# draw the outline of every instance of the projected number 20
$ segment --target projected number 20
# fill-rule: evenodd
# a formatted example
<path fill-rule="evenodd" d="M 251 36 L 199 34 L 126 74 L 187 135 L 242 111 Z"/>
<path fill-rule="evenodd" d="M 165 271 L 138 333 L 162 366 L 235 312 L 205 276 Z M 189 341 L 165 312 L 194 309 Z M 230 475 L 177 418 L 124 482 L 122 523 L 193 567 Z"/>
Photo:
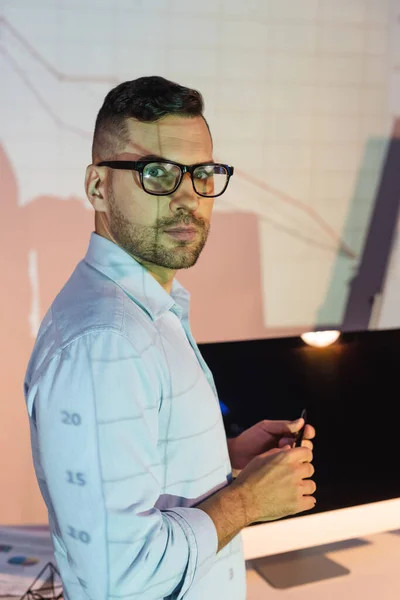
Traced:
<path fill-rule="evenodd" d="M 83 531 L 78 531 L 74 528 L 70 526 L 68 526 L 68 535 L 75 539 L 80 541 L 86 544 L 89 544 L 91 540 L 89 535 L 87 532 Z"/>
<path fill-rule="evenodd" d="M 61 411 L 61 412 L 63 416 L 62 422 L 63 424 L 79 426 L 82 422 L 81 417 L 78 413 L 70 413 L 67 411 Z"/>

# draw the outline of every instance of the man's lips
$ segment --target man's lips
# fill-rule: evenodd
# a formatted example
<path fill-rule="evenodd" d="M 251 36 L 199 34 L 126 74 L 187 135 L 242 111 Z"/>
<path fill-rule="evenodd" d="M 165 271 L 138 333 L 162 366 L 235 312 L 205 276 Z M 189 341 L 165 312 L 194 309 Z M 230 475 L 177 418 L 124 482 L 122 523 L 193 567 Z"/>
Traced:
<path fill-rule="evenodd" d="M 197 230 L 196 228 L 192 227 L 178 227 L 176 228 L 167 229 L 164 231 L 170 232 L 183 233 L 196 232 Z"/>

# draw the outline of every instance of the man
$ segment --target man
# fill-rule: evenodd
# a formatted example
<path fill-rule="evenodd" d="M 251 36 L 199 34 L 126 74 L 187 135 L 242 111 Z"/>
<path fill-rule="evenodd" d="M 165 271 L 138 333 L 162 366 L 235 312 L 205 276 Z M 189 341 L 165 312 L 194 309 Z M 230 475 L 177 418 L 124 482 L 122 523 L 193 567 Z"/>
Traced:
<path fill-rule="evenodd" d="M 200 93 L 159 77 L 143 77 L 120 85 L 108 93 L 97 118 L 94 134 L 92 164 L 87 168 L 85 183 L 87 197 L 95 209 L 95 228 L 87 253 L 44 317 L 27 371 L 25 391 L 30 420 L 33 457 L 39 486 L 47 506 L 55 554 L 67 600 L 122 598 L 245 599 L 245 567 L 239 530 L 250 522 L 282 516 L 311 507 L 297 504 L 296 485 L 287 449 L 303 423 L 261 422 L 234 440 L 226 440 L 213 377 L 200 354 L 189 327 L 189 294 L 174 278 L 177 270 L 194 266 L 207 240 L 214 199 L 225 191 L 234 168 L 213 162 L 211 135 L 203 115 L 203 102 Z M 313 427 L 307 426 L 305 448 L 289 451 L 307 466 L 300 477 L 310 476 Z M 263 492 L 265 486 L 286 505 L 270 515 L 271 498 Z M 251 459 L 271 449 L 262 466 Z M 243 470 L 232 484 L 232 467 Z"/>

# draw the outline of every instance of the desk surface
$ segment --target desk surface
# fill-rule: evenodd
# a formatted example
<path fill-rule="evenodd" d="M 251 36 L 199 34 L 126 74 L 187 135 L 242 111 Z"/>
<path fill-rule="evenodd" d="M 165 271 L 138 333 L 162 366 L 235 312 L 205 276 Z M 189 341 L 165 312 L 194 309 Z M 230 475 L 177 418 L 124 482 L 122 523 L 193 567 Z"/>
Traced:
<path fill-rule="evenodd" d="M 335 578 L 294 587 L 283 590 L 272 587 L 252 568 L 252 561 L 246 561 L 247 581 L 247 600 L 323 600 L 354 600 L 355 598 L 365 600 L 398 600 L 400 596 L 399 558 L 400 554 L 400 530 L 364 537 L 346 542 L 319 547 L 323 552 L 324 556 L 349 569 L 351 573 Z M 293 553 L 301 559 L 302 555 L 309 551 L 305 550 Z"/>

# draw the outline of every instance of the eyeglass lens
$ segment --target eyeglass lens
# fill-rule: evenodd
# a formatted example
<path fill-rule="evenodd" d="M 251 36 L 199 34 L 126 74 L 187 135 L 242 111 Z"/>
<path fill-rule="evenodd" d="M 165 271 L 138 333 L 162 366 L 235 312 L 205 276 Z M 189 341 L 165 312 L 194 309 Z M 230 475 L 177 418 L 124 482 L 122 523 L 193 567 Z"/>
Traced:
<path fill-rule="evenodd" d="M 171 192 L 176 186 L 181 174 L 180 168 L 176 165 L 169 163 L 154 162 L 146 165 L 143 170 L 143 185 L 146 191 L 162 195 Z M 210 164 L 197 167 L 193 172 L 193 177 L 194 187 L 197 193 L 207 196 L 213 196 L 222 192 L 227 184 L 228 174 L 224 166 Z"/>

